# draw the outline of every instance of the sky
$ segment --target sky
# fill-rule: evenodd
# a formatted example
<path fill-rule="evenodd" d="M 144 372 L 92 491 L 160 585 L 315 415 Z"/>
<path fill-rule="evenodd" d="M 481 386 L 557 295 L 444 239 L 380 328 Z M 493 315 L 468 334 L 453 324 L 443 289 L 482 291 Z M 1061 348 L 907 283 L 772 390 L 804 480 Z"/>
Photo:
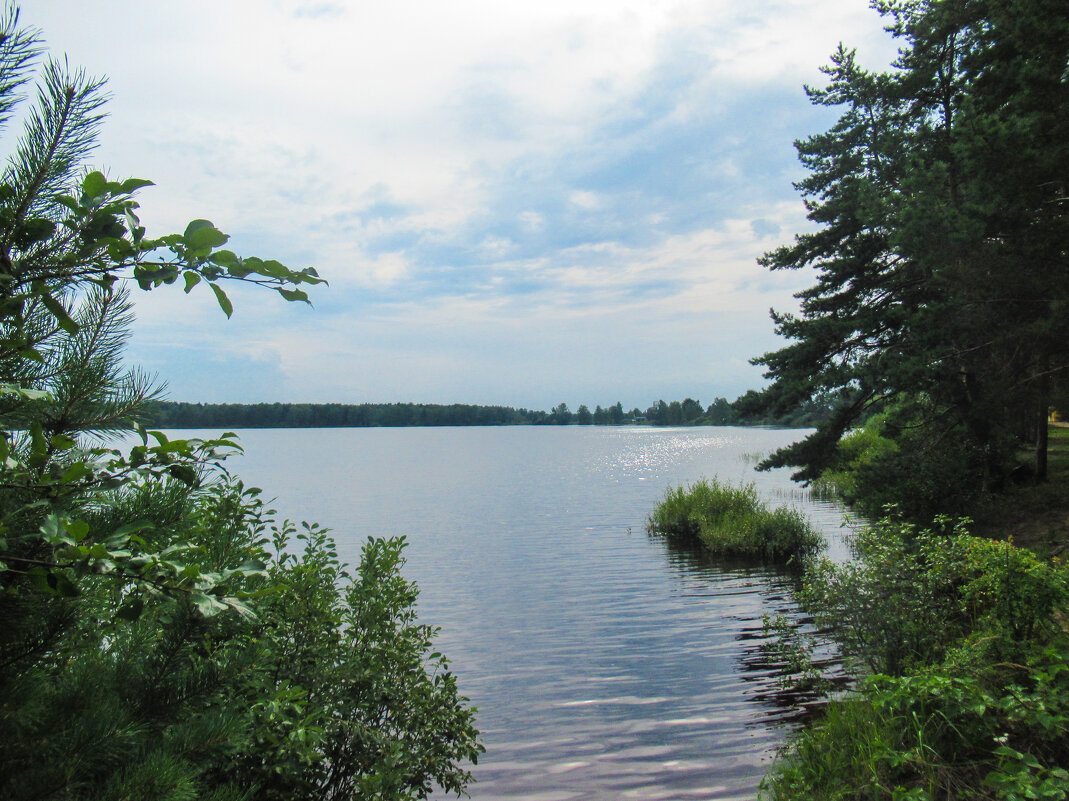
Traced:
<path fill-rule="evenodd" d="M 115 179 L 148 178 L 157 184 L 139 193 L 142 220 L 152 236 L 183 230 L 188 221 L 206 217 L 231 236 L 230 249 L 317 270 L 330 285 L 311 289 L 313 305 L 288 304 L 271 291 L 227 286 L 236 310 L 228 321 L 204 285 L 185 296 L 177 285 L 135 295 L 137 318 L 128 349 L 130 360 L 165 380 L 171 400 L 208 402 L 460 402 L 546 409 L 560 403 L 644 408 L 656 400 L 733 398 L 765 381 L 749 359 L 786 344 L 775 336 L 768 312 L 794 309 L 793 294 L 813 281 L 806 272 L 770 273 L 756 259 L 807 229 L 803 204 L 791 184 L 803 176 L 792 142 L 829 128 L 837 114 L 808 104 L 802 84 L 821 84 L 820 68 L 841 41 L 857 48 L 862 64 L 883 69 L 896 47 L 864 0 L 537 0 L 307 2 L 300 0 L 108 0 L 37 0 L 22 7 L 22 22 L 41 28 L 52 55 L 109 80 L 108 119 L 88 164 Z"/>

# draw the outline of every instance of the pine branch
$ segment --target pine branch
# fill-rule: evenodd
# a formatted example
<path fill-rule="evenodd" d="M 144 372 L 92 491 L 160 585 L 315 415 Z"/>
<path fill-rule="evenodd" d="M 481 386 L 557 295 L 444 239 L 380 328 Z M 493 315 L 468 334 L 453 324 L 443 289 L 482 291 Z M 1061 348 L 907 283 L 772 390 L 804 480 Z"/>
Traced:
<path fill-rule="evenodd" d="M 4 12 L 3 18 L 0 22 L 0 129 L 10 120 L 14 109 L 23 98 L 18 91 L 30 77 L 33 63 L 43 50 L 39 30 L 32 28 L 19 28 L 19 9 L 9 6 Z"/>
<path fill-rule="evenodd" d="M 90 79 L 82 69 L 70 74 L 67 66 L 51 59 L 45 69 L 40 87 L 37 105 L 31 113 L 18 147 L 7 168 L 3 179 L 14 192 L 9 221 L 10 229 L 4 232 L 5 239 L 0 245 L 3 255 L 10 257 L 13 232 L 34 212 L 55 213 L 50 196 L 59 192 L 72 182 L 79 166 L 94 147 L 97 133 L 104 117 L 100 110 L 107 98 L 103 91 L 104 79 Z"/>

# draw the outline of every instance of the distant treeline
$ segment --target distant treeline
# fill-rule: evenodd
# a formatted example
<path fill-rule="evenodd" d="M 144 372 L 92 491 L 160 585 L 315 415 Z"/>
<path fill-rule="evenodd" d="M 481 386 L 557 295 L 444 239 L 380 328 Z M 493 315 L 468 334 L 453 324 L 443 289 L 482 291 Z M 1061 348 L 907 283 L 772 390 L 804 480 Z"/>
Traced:
<path fill-rule="evenodd" d="M 731 403 L 724 397 L 718 397 L 704 409 L 699 401 L 689 398 L 682 401 L 667 402 L 660 400 L 645 411 L 645 421 L 655 425 L 738 425 L 742 426 L 765 425 L 802 428 L 814 427 L 829 417 L 832 412 L 832 405 L 821 400 L 810 400 L 788 413 L 777 416 L 770 414 L 758 404 L 759 393 L 751 389 Z"/>
<path fill-rule="evenodd" d="M 661 399 L 644 411 L 637 408 L 625 411 L 620 403 L 607 407 L 596 406 L 592 412 L 584 403 L 573 413 L 564 402 L 548 411 L 496 406 L 400 403 L 380 404 L 301 403 L 213 404 L 161 401 L 146 404 L 144 423 L 150 427 L 171 429 L 194 428 L 285 428 L 548 425 L 620 425 L 624 424 L 681 425 L 779 425 L 795 427 L 813 427 L 828 415 L 829 407 L 815 402 L 789 415 L 773 418 L 748 412 L 755 394 L 752 390 L 733 402 L 718 398 L 706 408 L 692 398 L 667 403 Z"/>

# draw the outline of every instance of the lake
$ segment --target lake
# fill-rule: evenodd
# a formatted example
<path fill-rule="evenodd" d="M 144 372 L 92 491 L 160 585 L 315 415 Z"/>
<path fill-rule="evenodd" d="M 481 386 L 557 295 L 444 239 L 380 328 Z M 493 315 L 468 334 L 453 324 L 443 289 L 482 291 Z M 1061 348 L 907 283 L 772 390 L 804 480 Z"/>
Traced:
<path fill-rule="evenodd" d="M 799 438 L 806 432 L 744 428 L 566 427 L 309 429 L 239 431 L 245 454 L 229 463 L 248 485 L 261 486 L 283 518 L 317 521 L 333 530 L 342 558 L 354 563 L 367 536 L 407 536 L 405 576 L 420 585 L 420 620 L 442 627 L 435 646 L 449 657 L 463 693 L 471 698 L 487 752 L 475 768 L 474 799 L 553 801 L 576 799 L 752 799 L 768 763 L 796 716 L 761 656 L 763 614 L 792 611 L 789 574 L 773 569 L 724 562 L 644 533 L 645 518 L 668 487 L 705 477 L 755 485 L 766 502 L 798 506 L 832 541 L 835 554 L 842 554 L 843 511 L 798 490 L 784 470 L 758 474 L 752 468 L 757 458 Z"/>

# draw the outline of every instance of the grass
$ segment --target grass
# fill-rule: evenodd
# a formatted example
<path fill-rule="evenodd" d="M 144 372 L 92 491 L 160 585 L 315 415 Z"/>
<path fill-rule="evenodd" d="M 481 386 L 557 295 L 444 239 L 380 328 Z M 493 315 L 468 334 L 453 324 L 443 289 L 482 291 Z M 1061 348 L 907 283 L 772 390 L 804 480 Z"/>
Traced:
<path fill-rule="evenodd" d="M 815 553 L 826 543 L 797 510 L 789 508 L 768 509 L 759 500 L 754 486 L 732 487 L 715 481 L 701 480 L 689 486 L 670 489 L 647 520 L 647 531 L 653 534 L 699 540 L 705 547 L 718 555 L 753 558 L 763 561 L 783 563 Z"/>

